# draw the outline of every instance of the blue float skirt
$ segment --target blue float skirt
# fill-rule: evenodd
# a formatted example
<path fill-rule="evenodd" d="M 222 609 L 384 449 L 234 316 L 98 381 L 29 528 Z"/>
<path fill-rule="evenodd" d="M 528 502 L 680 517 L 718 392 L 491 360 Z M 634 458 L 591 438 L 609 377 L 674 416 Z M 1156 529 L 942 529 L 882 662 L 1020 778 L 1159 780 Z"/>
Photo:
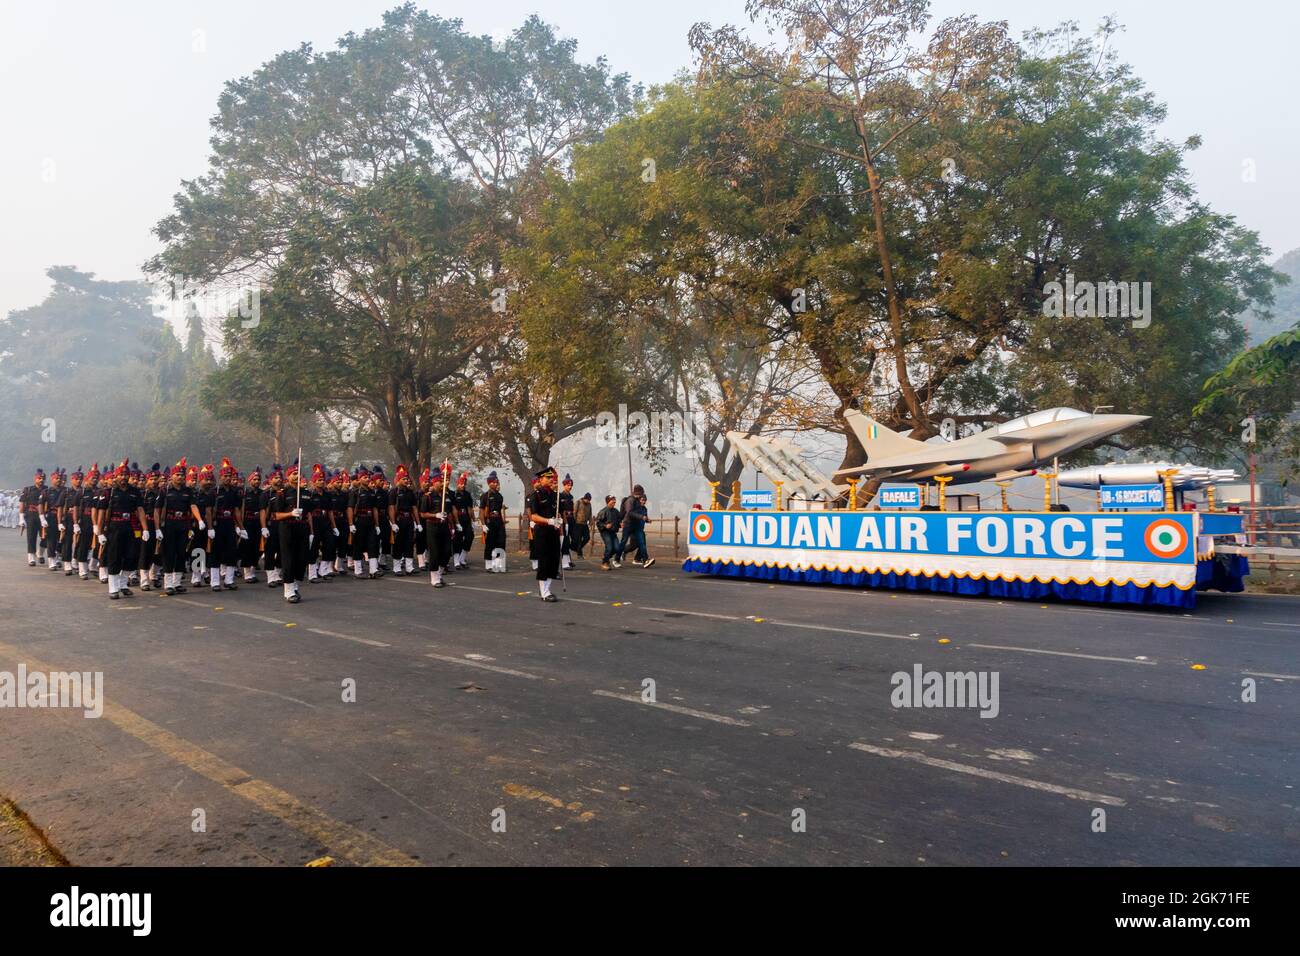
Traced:
<path fill-rule="evenodd" d="M 811 584 L 825 584 L 862 588 L 876 588 L 1029 600 L 1054 599 L 1095 603 L 1146 605 L 1186 609 L 1195 608 L 1197 590 L 1244 591 L 1243 577 L 1249 572 L 1247 559 L 1239 555 L 1220 555 L 1197 562 L 1196 588 L 1125 583 L 1096 584 L 1087 582 L 1008 578 L 973 575 L 934 575 L 887 571 L 845 571 L 830 569 L 799 569 L 769 564 L 746 563 L 690 558 L 683 563 L 683 571 L 724 577 Z"/>

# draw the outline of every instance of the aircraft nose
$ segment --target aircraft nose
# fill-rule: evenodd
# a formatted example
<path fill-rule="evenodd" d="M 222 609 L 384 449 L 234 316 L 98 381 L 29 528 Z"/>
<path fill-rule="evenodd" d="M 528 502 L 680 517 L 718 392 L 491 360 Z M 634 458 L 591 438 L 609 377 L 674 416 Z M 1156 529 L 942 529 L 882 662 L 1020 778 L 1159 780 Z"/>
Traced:
<path fill-rule="evenodd" d="M 1150 420 L 1151 416 L 1127 414 L 1107 414 L 1095 416 L 1103 434 L 1113 434 Z"/>

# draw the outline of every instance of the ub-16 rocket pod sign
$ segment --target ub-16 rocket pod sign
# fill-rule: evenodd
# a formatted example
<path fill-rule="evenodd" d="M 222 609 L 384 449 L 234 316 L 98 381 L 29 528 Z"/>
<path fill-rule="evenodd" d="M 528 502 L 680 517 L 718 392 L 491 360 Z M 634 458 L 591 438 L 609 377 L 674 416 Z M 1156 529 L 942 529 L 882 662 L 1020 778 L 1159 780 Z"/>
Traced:
<path fill-rule="evenodd" d="M 1019 576 L 1018 561 L 1083 564 L 1082 574 L 1093 576 L 1100 561 L 1117 571 L 1127 565 L 1195 566 L 1195 515 L 1188 513 L 1127 514 L 1011 513 L 980 514 L 935 512 L 908 514 L 869 512 L 781 512 L 775 513 L 697 512 L 692 515 L 689 544 L 692 556 L 712 556 L 723 560 L 734 549 L 735 559 L 783 564 L 795 551 L 799 558 L 844 567 L 858 565 L 857 556 L 881 556 L 899 567 L 917 567 L 915 558 L 972 559 L 983 571 L 1005 566 L 1009 574 Z"/>

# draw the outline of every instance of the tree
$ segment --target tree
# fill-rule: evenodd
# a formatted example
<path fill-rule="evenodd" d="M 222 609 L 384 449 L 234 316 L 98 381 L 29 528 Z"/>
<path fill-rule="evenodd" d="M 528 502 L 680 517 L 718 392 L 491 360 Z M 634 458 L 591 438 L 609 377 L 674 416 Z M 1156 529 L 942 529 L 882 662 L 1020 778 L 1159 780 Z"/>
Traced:
<path fill-rule="evenodd" d="M 573 145 L 595 139 L 606 123 L 628 107 L 632 94 L 625 77 L 611 76 L 603 60 L 587 66 L 574 60 L 575 46 L 532 17 L 502 43 L 464 33 L 460 21 L 436 18 L 408 4 L 386 14 L 382 27 L 342 37 L 336 50 L 318 54 L 307 46 L 281 54 L 250 77 L 228 84 L 218 106 L 209 171 L 176 197 L 175 212 L 156 227 L 167 248 L 149 265 L 155 272 L 207 282 L 238 280 L 267 286 L 261 323 L 253 329 L 227 327 L 226 349 L 233 359 L 245 348 L 259 375 L 254 403 L 290 393 L 301 407 L 319 411 L 339 403 L 374 417 L 400 461 L 429 462 L 436 394 L 482 348 L 510 331 L 493 322 L 493 305 L 510 282 L 501 265 L 529 208 L 529 193 L 549 169 L 564 163 Z M 227 375 L 224 390 L 236 391 L 239 381 Z"/>

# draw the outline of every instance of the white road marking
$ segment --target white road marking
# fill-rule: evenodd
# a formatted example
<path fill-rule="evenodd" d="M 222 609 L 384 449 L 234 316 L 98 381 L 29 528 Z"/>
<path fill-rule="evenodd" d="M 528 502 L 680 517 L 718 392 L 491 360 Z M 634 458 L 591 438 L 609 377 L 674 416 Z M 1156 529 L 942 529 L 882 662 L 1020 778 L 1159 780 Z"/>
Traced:
<path fill-rule="evenodd" d="M 639 695 L 631 694 L 621 694 L 599 689 L 592 691 L 593 695 L 621 700 L 689 716 L 712 721 L 733 726 L 746 727 L 752 726 L 749 722 L 723 715 L 715 714 L 666 703 L 644 701 Z"/>
<path fill-rule="evenodd" d="M 1292 675 L 1269 673 L 1261 672 L 1243 671 L 1242 674 L 1250 676 L 1284 680 L 1300 680 L 1300 675 Z"/>
<path fill-rule="evenodd" d="M 739 621 L 745 619 L 737 616 L 677 609 L 654 607 L 644 605 L 640 605 L 640 609 L 657 612 L 709 618 L 715 619 Z"/>
<path fill-rule="evenodd" d="M 1040 649 L 1012 646 L 993 645 L 978 643 L 969 643 L 964 646 L 985 649 L 990 649 L 1077 658 L 1113 662 L 1154 666 L 1158 663 L 1152 660 L 1133 658 L 1124 658 Z"/>
<path fill-rule="evenodd" d="M 318 628 L 310 627 L 305 630 L 322 635 L 329 636 L 369 646 L 383 648 L 391 647 L 391 645 L 383 642 L 357 637 L 350 635 Z"/>
<path fill-rule="evenodd" d="M 268 616 L 244 611 L 230 611 L 229 613 L 262 621 L 266 623 L 270 623 L 282 626 L 289 622 Z"/>
<path fill-rule="evenodd" d="M 219 681 L 203 679 L 196 679 L 200 682 L 233 689 L 270 696 L 295 703 L 312 709 L 316 709 L 314 705 L 303 700 L 271 691 L 238 684 L 226 683 Z"/>
<path fill-rule="evenodd" d="M 911 641 L 919 640 L 918 636 L 860 630 L 840 627 L 774 620 L 769 619 L 766 623 L 778 626 L 817 630 L 863 636 L 869 636 Z"/>
<path fill-rule="evenodd" d="M 448 663 L 461 665 L 532 680 L 538 680 L 543 679 L 538 675 L 526 672 L 453 656 L 429 653 L 424 656 Z"/>
<path fill-rule="evenodd" d="M 1292 628 L 1300 628 L 1300 624 L 1281 622 L 1266 622 L 1260 622 L 1268 626 L 1278 626 Z"/>
<path fill-rule="evenodd" d="M 1105 804 L 1111 806 L 1126 806 L 1126 801 L 1122 798 L 1044 782 L 994 771 L 933 757 L 914 751 L 877 747 L 859 742 L 849 744 L 850 748 L 882 757 L 910 760 L 928 766 L 1055 794 L 1078 800 Z"/>
<path fill-rule="evenodd" d="M 505 594 L 513 596 L 518 592 L 513 590 L 473 586 L 456 583 L 453 586 L 458 589 L 488 593 L 492 593 Z"/>

